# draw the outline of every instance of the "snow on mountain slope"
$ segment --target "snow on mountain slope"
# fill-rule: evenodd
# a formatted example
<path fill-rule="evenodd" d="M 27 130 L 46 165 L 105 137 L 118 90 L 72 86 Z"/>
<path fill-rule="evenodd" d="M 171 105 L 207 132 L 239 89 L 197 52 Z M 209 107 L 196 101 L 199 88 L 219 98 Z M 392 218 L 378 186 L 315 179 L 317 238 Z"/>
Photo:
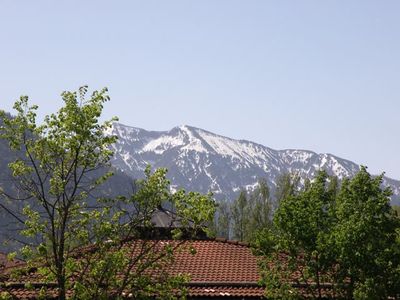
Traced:
<path fill-rule="evenodd" d="M 174 185 L 188 189 L 203 192 L 211 191 L 218 197 L 227 197 L 231 199 L 236 196 L 239 190 L 244 187 L 250 189 L 254 187 L 258 178 L 266 178 L 272 188 L 275 187 L 277 178 L 282 174 L 296 172 L 303 178 L 311 178 L 320 170 L 326 170 L 329 174 L 338 176 L 340 179 L 354 175 L 360 168 L 357 164 L 330 154 L 318 154 L 312 151 L 300 150 L 275 150 L 250 141 L 230 139 L 201 129 L 188 126 L 180 126 L 167 131 L 157 132 L 126 126 L 116 122 L 109 133 L 119 136 L 118 142 L 114 146 L 115 155 L 112 161 L 113 165 L 130 176 L 136 178 L 143 177 L 143 171 L 148 163 L 154 168 L 165 167 L 169 169 L 169 177 Z M 385 183 L 391 186 L 396 196 L 400 197 L 400 182 L 385 177 Z"/>

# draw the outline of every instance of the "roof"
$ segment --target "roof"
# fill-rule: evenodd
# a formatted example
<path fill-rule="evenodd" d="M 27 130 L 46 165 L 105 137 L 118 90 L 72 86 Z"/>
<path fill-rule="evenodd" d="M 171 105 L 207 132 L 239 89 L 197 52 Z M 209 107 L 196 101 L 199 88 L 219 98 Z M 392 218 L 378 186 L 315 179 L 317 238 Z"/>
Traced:
<path fill-rule="evenodd" d="M 191 282 L 221 282 L 225 283 L 234 282 L 250 282 L 257 283 L 259 279 L 259 275 L 257 263 L 257 258 L 251 253 L 251 249 L 244 243 L 239 243 L 235 241 L 217 240 L 205 240 L 193 241 L 191 245 L 196 249 L 196 253 L 193 255 L 187 252 L 182 252 L 177 254 L 175 263 L 173 268 L 174 272 L 191 274 Z"/>
<path fill-rule="evenodd" d="M 15 258 L 15 259 L 10 260 L 8 259 L 6 254 L 0 252 L 0 273 L 4 273 L 7 270 L 23 264 L 25 263 L 21 260 Z"/>
<path fill-rule="evenodd" d="M 234 241 L 229 241 L 222 239 L 215 239 L 213 240 L 200 240 L 188 241 L 195 250 L 194 254 L 187 251 L 178 251 L 175 257 L 173 264 L 169 266 L 168 271 L 169 275 L 186 274 L 190 276 L 190 281 L 187 285 L 188 293 L 188 298 L 215 299 L 221 298 L 224 299 L 257 299 L 261 298 L 264 292 L 264 288 L 258 285 L 260 276 L 258 271 L 257 258 L 252 253 L 250 248 L 247 244 Z M 40 290 L 41 284 L 37 283 L 28 290 L 21 281 L 17 283 L 9 283 L 6 288 L 0 288 L 0 292 L 6 290 L 19 299 L 35 299 L 38 295 Z M 163 240 L 162 243 L 174 243 L 177 241 L 171 240 Z M 37 282 L 37 280 L 30 280 L 26 277 L 25 281 Z M 49 291 L 51 292 L 51 286 L 47 285 Z M 32 279 L 37 277 L 32 273 Z"/>
<path fill-rule="evenodd" d="M 189 296 L 226 297 L 261 297 L 265 289 L 257 284 L 260 278 L 258 267 L 257 259 L 252 253 L 250 248 L 244 243 L 239 243 L 235 241 L 229 241 L 222 239 L 215 240 L 206 240 L 194 241 L 192 244 L 196 251 L 195 255 L 185 252 L 179 253 L 176 257 L 174 264 L 171 271 L 176 274 L 180 273 L 189 274 L 191 279 L 188 286 L 189 290 Z"/>

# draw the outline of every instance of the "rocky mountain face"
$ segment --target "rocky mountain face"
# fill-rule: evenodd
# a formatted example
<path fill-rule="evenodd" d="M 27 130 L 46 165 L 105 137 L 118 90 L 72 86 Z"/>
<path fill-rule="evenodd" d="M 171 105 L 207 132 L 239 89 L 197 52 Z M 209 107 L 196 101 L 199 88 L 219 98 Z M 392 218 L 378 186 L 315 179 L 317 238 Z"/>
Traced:
<path fill-rule="evenodd" d="M 155 132 L 116 123 L 108 133 L 117 135 L 119 139 L 114 146 L 115 155 L 111 163 L 130 177 L 141 178 L 146 165 L 150 164 L 153 168 L 164 167 L 168 168 L 170 178 L 174 188 L 180 187 L 205 193 L 209 191 L 213 192 L 217 198 L 225 197 L 229 199 L 236 197 L 241 188 L 251 189 L 255 187 L 259 178 L 266 178 L 272 190 L 275 188 L 278 177 L 284 173 L 298 173 L 302 179 L 311 178 L 320 170 L 325 170 L 331 175 L 335 175 L 340 179 L 353 176 L 361 167 L 357 164 L 330 154 L 318 154 L 312 151 L 300 150 L 275 150 L 259 144 L 244 140 L 236 140 L 221 136 L 201 129 L 188 126 L 175 127 L 169 131 Z M 383 184 L 390 186 L 394 193 L 393 201 L 397 202 L 400 197 L 400 182 L 386 177 Z"/>
<path fill-rule="evenodd" d="M 243 187 L 250 190 L 255 187 L 259 178 L 265 178 L 269 184 L 270 188 L 274 190 L 278 177 L 285 173 L 298 173 L 302 179 L 311 178 L 321 169 L 325 170 L 332 175 L 336 175 L 340 179 L 354 175 L 361 168 L 357 164 L 330 154 L 318 154 L 312 151 L 298 150 L 276 150 L 248 141 L 231 139 L 197 128 L 186 126 L 175 127 L 169 131 L 160 132 L 148 131 L 115 123 L 108 133 L 117 135 L 119 139 L 117 143 L 113 146 L 115 153 L 112 163 L 115 175 L 101 187 L 93 197 L 93 202 L 96 197 L 113 197 L 117 195 L 130 195 L 134 189 L 133 179 L 144 177 L 144 170 L 149 163 L 153 168 L 164 167 L 169 170 L 169 177 L 175 189 L 179 187 L 204 193 L 212 191 L 217 199 L 226 198 L 232 201 Z M 16 185 L 7 164 L 23 154 L 10 151 L 9 147 L 6 141 L 0 139 L 0 189 L 11 194 L 19 193 Z M 15 233 L 19 223 L 6 211 L 5 207 L 0 207 L 0 250 L 4 251 L 15 248 L 14 242 Z M 391 187 L 394 193 L 393 203 L 400 204 L 400 182 L 386 177 L 383 185 Z M 14 212 L 21 211 L 22 202 L 9 200 L 6 204 L 7 208 Z M 10 237 L 12 238 L 8 244 L 1 243 Z M 99 170 L 99 174 L 107 170 Z"/>

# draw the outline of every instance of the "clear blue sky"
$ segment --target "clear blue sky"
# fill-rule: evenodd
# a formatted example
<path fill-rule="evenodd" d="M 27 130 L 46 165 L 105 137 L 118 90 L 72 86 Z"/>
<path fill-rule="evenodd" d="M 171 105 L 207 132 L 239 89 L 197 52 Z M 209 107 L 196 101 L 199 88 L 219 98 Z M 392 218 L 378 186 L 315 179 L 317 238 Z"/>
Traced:
<path fill-rule="evenodd" d="M 388 176 L 400 179 L 400 141 L 399 137 L 400 87 L 400 0 L 321 1 L 250 0 L 154 1 L 34 1 L 2 0 L 0 6 L 0 107 L 10 111 L 13 101 L 22 94 L 28 94 L 34 103 L 39 104 L 42 114 L 51 112 L 61 105 L 59 94 L 64 90 L 74 90 L 87 83 L 92 89 L 109 88 L 112 101 L 106 106 L 105 117 L 118 116 L 124 124 L 155 130 L 167 130 L 177 125 L 186 124 L 202 128 L 234 138 L 251 140 L 276 149 L 299 148 L 331 153 L 367 165 L 372 173 L 386 171 Z"/>

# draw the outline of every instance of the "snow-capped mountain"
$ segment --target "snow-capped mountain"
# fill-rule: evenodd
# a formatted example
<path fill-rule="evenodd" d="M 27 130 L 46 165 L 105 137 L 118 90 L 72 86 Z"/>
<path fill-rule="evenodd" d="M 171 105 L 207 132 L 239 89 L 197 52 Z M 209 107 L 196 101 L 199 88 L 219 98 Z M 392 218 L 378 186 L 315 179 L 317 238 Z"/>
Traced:
<path fill-rule="evenodd" d="M 109 134 L 118 135 L 118 141 L 114 146 L 115 155 L 112 161 L 113 165 L 128 175 L 135 178 L 141 178 L 146 165 L 150 164 L 153 168 L 166 167 L 173 186 L 203 192 L 211 191 L 218 197 L 226 197 L 232 200 L 242 188 L 252 189 L 256 185 L 258 178 L 266 178 L 273 190 L 280 174 L 296 172 L 302 178 L 311 178 L 320 170 L 326 170 L 329 174 L 338 176 L 339 179 L 352 176 L 359 170 L 360 166 L 350 161 L 328 154 L 318 154 L 312 151 L 300 150 L 275 150 L 259 144 L 243 140 L 236 140 L 221 136 L 201 129 L 188 126 L 180 126 L 167 131 L 148 131 L 115 123 Z M 385 184 L 391 186 L 397 199 L 400 195 L 400 181 L 385 178 Z"/>

